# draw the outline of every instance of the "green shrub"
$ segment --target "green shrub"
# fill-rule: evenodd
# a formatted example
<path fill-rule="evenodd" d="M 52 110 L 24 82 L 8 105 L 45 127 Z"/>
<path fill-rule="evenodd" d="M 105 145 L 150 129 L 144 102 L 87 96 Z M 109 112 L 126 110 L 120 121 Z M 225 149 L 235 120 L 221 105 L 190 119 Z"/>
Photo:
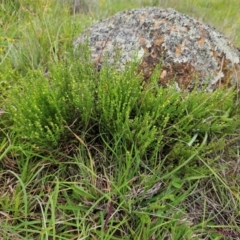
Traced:
<path fill-rule="evenodd" d="M 47 145 L 51 142 L 56 145 L 65 123 L 66 108 L 62 106 L 65 104 L 66 96 L 61 95 L 61 89 L 53 83 L 53 87 L 48 79 L 39 71 L 30 71 L 27 75 L 18 80 L 18 84 L 10 92 L 10 99 L 7 103 L 7 111 L 13 124 L 12 129 L 18 134 L 20 139 L 24 139 L 34 144 L 38 145 L 42 143 Z M 52 88 L 56 88 L 53 92 Z"/>
<path fill-rule="evenodd" d="M 120 141 L 127 150 L 134 148 L 142 156 L 147 153 L 153 156 L 159 151 L 168 154 L 171 150 L 186 147 L 198 146 L 207 134 L 208 138 L 221 138 L 221 136 L 231 134 L 237 126 L 238 122 L 234 120 L 235 108 L 234 97 L 236 92 L 225 89 L 220 89 L 212 93 L 200 92 L 194 89 L 191 93 L 177 92 L 174 86 L 164 88 L 158 85 L 156 73 L 148 82 L 142 82 L 141 76 L 135 76 L 136 64 L 132 64 L 125 72 L 121 73 L 107 67 L 103 68 L 100 72 L 95 72 L 92 64 L 85 60 L 81 62 L 71 56 L 68 60 L 53 65 L 45 77 L 43 71 L 30 71 L 19 79 L 17 85 L 10 90 L 7 105 L 9 116 L 13 124 L 11 129 L 18 134 L 20 138 L 25 140 L 34 145 L 47 147 L 56 146 L 59 142 L 70 141 L 67 137 L 69 130 L 64 126 L 70 126 L 75 133 L 79 134 L 89 131 L 92 139 L 98 136 L 105 142 L 114 144 Z M 90 132 L 94 125 L 94 132 Z"/>
<path fill-rule="evenodd" d="M 20 76 L 17 82 L 8 93 L 8 99 L 5 104 L 8 113 L 7 117 L 12 124 L 12 129 L 19 137 L 19 139 L 24 140 L 37 147 L 55 147 L 60 141 L 64 141 L 64 133 L 66 130 L 65 126 L 72 123 L 73 123 L 76 118 L 83 129 L 83 125 L 88 122 L 93 103 L 93 99 L 94 92 L 91 87 L 91 81 L 88 69 L 83 69 L 83 65 L 76 66 L 72 71 L 70 63 L 69 63 L 53 65 L 49 72 L 45 73 L 41 70 L 31 70 L 26 74 Z"/>

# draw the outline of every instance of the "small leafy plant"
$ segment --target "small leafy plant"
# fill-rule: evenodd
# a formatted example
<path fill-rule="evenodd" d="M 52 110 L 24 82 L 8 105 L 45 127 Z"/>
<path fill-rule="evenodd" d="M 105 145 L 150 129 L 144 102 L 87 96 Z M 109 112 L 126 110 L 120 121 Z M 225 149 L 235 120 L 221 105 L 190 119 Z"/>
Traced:
<path fill-rule="evenodd" d="M 40 147 L 55 147 L 60 141 L 64 142 L 64 138 L 68 131 L 65 126 L 72 126 L 72 130 L 78 133 L 94 126 L 94 130 L 104 139 L 113 143 L 120 141 L 125 143 L 128 150 L 134 146 L 142 155 L 152 152 L 154 156 L 158 151 L 165 151 L 170 145 L 173 150 L 179 145 L 189 147 L 199 144 L 207 133 L 208 139 L 213 138 L 217 139 L 222 133 L 231 134 L 239 122 L 234 120 L 235 104 L 234 100 L 235 92 L 230 90 L 220 89 L 212 93 L 194 90 L 190 93 L 184 92 L 177 92 L 174 87 L 164 88 L 158 85 L 158 77 L 156 73 L 148 82 L 143 82 L 140 75 L 136 75 L 136 63 L 131 64 L 126 71 L 122 73 L 108 67 L 103 68 L 100 72 L 96 72 L 90 62 L 79 63 L 78 59 L 71 58 L 62 63 L 55 64 L 46 75 L 42 70 L 30 71 L 19 79 L 17 84 L 10 90 L 7 105 L 7 110 L 12 123 L 12 130 L 28 142 Z"/>

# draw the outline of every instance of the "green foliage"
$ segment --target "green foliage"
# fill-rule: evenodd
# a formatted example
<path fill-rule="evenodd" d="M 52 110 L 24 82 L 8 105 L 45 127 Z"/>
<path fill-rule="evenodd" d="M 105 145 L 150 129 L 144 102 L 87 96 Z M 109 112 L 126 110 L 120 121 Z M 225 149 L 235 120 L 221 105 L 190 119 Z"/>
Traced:
<path fill-rule="evenodd" d="M 121 73 L 107 67 L 103 68 L 100 73 L 94 71 L 92 64 L 86 61 L 80 62 L 69 55 L 69 59 L 54 65 L 45 74 L 39 70 L 29 72 L 18 80 L 18 84 L 9 91 L 9 97 L 7 101 L 7 110 L 10 114 L 10 118 L 13 123 L 12 129 L 24 139 L 39 146 L 55 146 L 68 132 L 64 125 L 71 126 L 75 132 L 82 131 L 95 126 L 102 138 L 114 144 L 121 141 L 127 150 L 131 150 L 133 145 L 140 156 L 150 152 L 154 155 L 159 151 L 166 150 L 169 145 L 172 149 L 197 146 L 206 134 L 210 137 L 220 137 L 224 131 L 226 135 L 232 133 L 239 122 L 234 120 L 234 113 L 235 105 L 234 100 L 235 92 L 223 89 L 218 90 L 212 93 L 208 93 L 194 89 L 191 93 L 183 92 L 177 92 L 174 86 L 163 88 L 157 84 L 158 78 L 157 73 L 146 83 L 142 82 L 141 77 L 136 75 L 136 64 L 134 63 Z M 189 154 L 193 151 L 184 151 Z"/>
<path fill-rule="evenodd" d="M 99 117 L 99 124 L 104 129 L 104 133 L 108 135 L 112 135 L 115 139 L 114 145 L 120 139 L 131 147 L 135 146 L 140 155 L 150 151 L 154 157 L 157 151 L 166 150 L 170 145 L 174 152 L 177 147 L 179 156 L 186 158 L 190 157 L 195 150 L 194 146 L 198 146 L 207 134 L 208 139 L 221 137 L 223 131 L 226 135 L 231 134 L 238 125 L 237 117 L 233 118 L 235 106 L 234 100 L 235 92 L 224 89 L 218 90 L 212 93 L 196 90 L 190 93 L 179 93 L 173 86 L 166 89 L 157 85 L 157 76 L 153 77 L 148 83 L 142 84 L 139 79 L 134 74 L 134 67 L 123 74 L 112 71 L 106 70 L 100 73 L 100 80 L 98 86 L 98 100 L 97 104 Z"/>
<path fill-rule="evenodd" d="M 60 1 L 51 1 L 41 0 L 35 1 L 29 0 L 25 1 L 17 0 L 13 2 L 11 1 L 0 3 L 0 14 L 3 18 L 0 23 L 2 27 L 0 30 L 0 61 L 1 59 L 1 54 L 9 59 L 14 68 L 25 72 L 31 69 L 36 69 L 39 67 L 46 69 L 63 58 L 66 51 L 71 51 L 72 42 L 72 38 L 81 31 L 82 27 L 78 20 L 69 17 L 68 12 L 63 6 Z"/>
<path fill-rule="evenodd" d="M 33 144 L 37 147 L 53 147 L 57 145 L 62 138 L 66 125 L 71 124 L 77 119 L 82 128 L 88 123 L 93 106 L 94 96 L 94 90 L 92 87 L 92 81 L 89 67 L 84 69 L 81 64 L 73 70 L 69 69 L 73 66 L 67 64 L 55 64 L 47 74 L 40 70 L 29 70 L 29 72 L 24 75 L 19 76 L 18 82 L 8 91 L 8 98 L 5 104 L 8 114 L 6 117 L 11 124 L 12 122 L 12 130 L 19 136 L 19 140 L 25 140 L 31 144 Z"/>
<path fill-rule="evenodd" d="M 43 143 L 46 145 L 51 141 L 55 146 L 64 125 L 64 117 L 66 114 L 64 105 L 66 100 L 64 95 L 61 95 L 61 92 L 59 88 L 56 84 L 51 85 L 50 81 L 39 71 L 30 71 L 27 75 L 19 79 L 18 85 L 13 87 L 10 94 L 11 96 L 10 101 L 8 100 L 6 107 L 13 125 L 13 130 L 19 135 L 20 139 L 25 139 L 36 145 Z M 53 86 L 56 91 L 51 91 Z"/>
<path fill-rule="evenodd" d="M 72 15 L 61 5 L 59 0 L 24 0 L 7 1 L 3 0 L 0 4 L 0 109 L 4 110 L 0 117 L 0 195 L 1 221 L 0 236 L 4 239 L 192 239 L 222 239 L 221 229 L 227 234 L 239 234 L 239 171 L 237 165 L 239 157 L 239 100 L 236 92 L 228 89 L 219 89 L 212 93 L 195 90 L 191 93 L 177 92 L 174 86 L 163 88 L 158 85 L 158 76 L 162 69 L 159 65 L 149 82 L 143 82 L 140 75 L 136 76 L 136 67 L 137 63 L 133 63 L 122 73 L 106 66 L 99 72 L 95 71 L 93 64 L 88 61 L 88 51 L 83 48 L 80 56 L 72 56 L 73 49 L 72 42 L 84 28 L 96 20 L 125 9 L 152 4 L 158 6 L 174 7 L 182 12 L 189 13 L 203 17 L 205 22 L 219 20 L 227 15 L 229 20 L 220 21 L 219 26 L 233 35 L 238 22 L 236 13 L 239 4 L 237 0 L 227 1 L 194 1 L 128 0 L 100 0 L 98 13 L 91 11 L 87 14 Z"/>

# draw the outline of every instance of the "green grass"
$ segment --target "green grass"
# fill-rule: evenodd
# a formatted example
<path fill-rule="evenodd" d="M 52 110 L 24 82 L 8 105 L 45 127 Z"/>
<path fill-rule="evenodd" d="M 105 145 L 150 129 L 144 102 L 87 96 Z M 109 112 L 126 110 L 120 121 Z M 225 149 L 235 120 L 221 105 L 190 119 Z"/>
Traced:
<path fill-rule="evenodd" d="M 55 0 L 20 1 L 2 1 L 0 5 L 0 134 L 0 239 L 39 239 L 43 240 L 92 239 L 175 239 L 240 239 L 240 229 L 239 132 L 240 125 L 238 92 L 220 89 L 212 93 L 202 93 L 194 91 L 189 94 L 176 92 L 174 88 L 163 89 L 155 83 L 157 76 L 153 75 L 148 83 L 143 83 L 140 77 L 135 75 L 136 63 L 132 63 L 125 72 L 120 73 L 107 66 L 98 73 L 94 69 L 88 58 L 87 48 L 81 62 L 74 56 L 72 43 L 82 30 L 96 21 L 122 10 L 140 6 L 154 5 L 174 8 L 211 24 L 224 33 L 238 46 L 239 1 L 204 1 L 200 0 L 138 1 L 99 1 L 99 9 L 93 9 L 87 14 L 70 15 L 68 9 Z"/>

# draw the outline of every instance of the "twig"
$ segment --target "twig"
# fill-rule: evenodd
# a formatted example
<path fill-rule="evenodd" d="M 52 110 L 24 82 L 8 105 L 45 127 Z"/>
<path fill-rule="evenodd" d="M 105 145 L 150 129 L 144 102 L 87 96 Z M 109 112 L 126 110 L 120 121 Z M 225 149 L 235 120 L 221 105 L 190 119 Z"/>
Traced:
<path fill-rule="evenodd" d="M 113 213 L 113 202 L 111 202 L 109 203 L 108 212 L 105 220 L 104 227 L 104 231 L 108 230 L 107 229 L 107 226 L 110 219 Z"/>

